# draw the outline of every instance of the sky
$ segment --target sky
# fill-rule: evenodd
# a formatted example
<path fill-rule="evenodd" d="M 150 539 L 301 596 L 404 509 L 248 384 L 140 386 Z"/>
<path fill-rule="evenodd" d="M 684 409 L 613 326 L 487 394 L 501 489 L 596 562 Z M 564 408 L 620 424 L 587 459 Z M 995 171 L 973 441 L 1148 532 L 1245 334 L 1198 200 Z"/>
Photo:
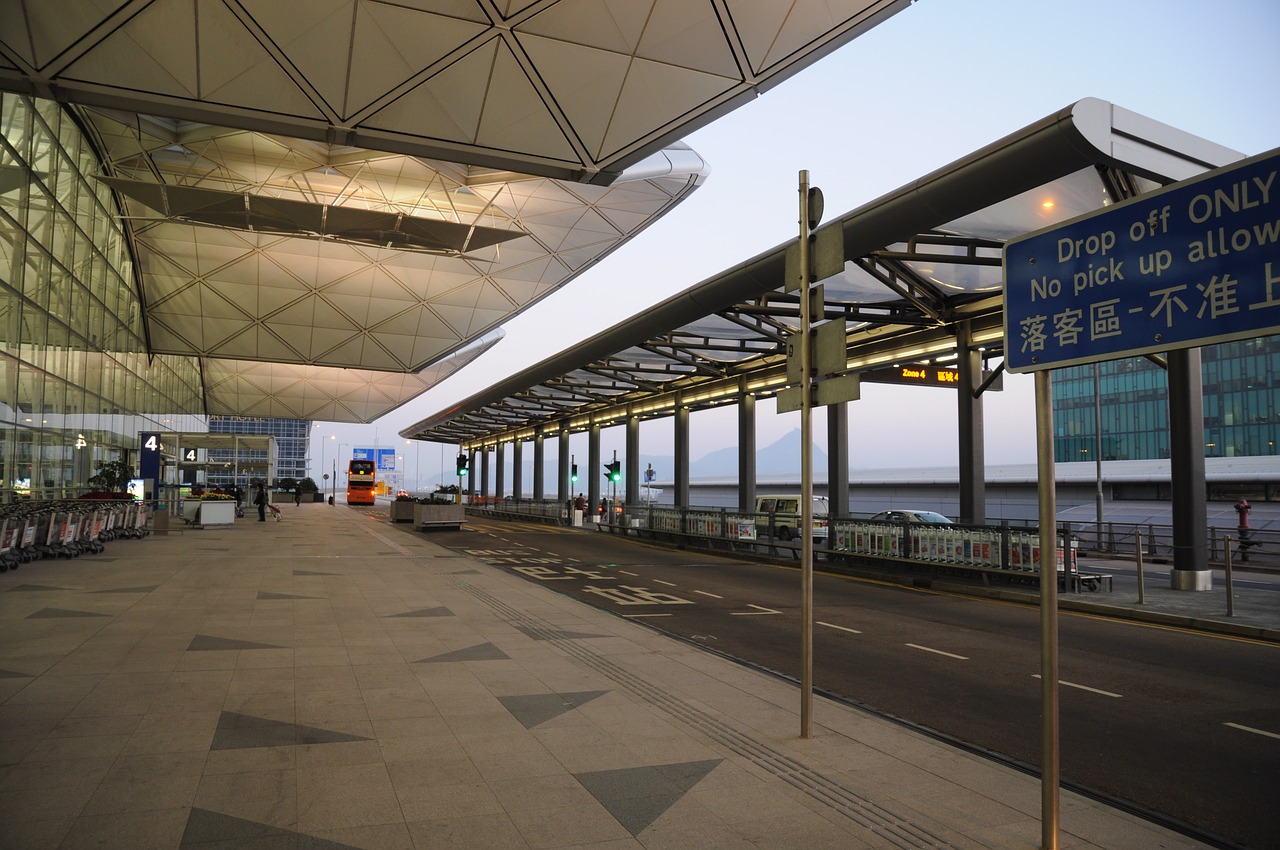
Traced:
<path fill-rule="evenodd" d="M 826 220 L 863 205 L 1085 97 L 1097 97 L 1249 155 L 1280 147 L 1280 3 L 1270 0 L 919 0 L 903 11 L 746 105 L 684 138 L 711 165 L 710 177 L 686 201 L 615 253 L 504 326 L 505 339 L 460 372 L 375 423 L 360 426 L 322 422 L 313 427 L 312 470 L 346 464 L 353 446 L 397 447 L 409 484 L 451 471 L 457 446 L 404 441 L 399 431 L 796 235 L 798 173 L 804 169 L 825 197 Z M 955 467 L 958 458 L 955 391 L 863 384 L 861 399 L 849 406 L 851 468 Z M 987 465 L 1035 463 L 1033 376 L 1005 374 L 1003 391 L 985 396 L 985 452 Z M 692 414 L 689 453 L 694 460 L 736 442 L 736 411 L 732 408 Z M 777 414 L 770 400 L 757 405 L 757 446 L 764 447 L 799 427 L 799 414 Z M 642 423 L 640 441 L 645 455 L 671 455 L 671 419 Z M 622 427 L 602 431 L 602 452 L 624 455 Z M 570 451 L 585 459 L 588 437 L 572 436 Z M 825 416 L 816 415 L 814 440 L 825 446 Z"/>

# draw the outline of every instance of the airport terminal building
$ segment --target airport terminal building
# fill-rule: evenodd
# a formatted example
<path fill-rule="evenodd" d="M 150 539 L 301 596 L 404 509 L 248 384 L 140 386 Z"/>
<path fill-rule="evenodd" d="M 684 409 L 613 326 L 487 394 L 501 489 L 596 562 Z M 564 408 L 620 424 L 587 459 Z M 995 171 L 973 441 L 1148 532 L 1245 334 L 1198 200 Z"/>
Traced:
<path fill-rule="evenodd" d="M 18 497 L 45 499 L 81 494 L 102 463 L 131 458 L 141 431 L 197 431 L 207 429 L 200 371 L 194 358 L 153 353 L 149 347 L 127 234 L 121 226 L 121 212 L 111 188 L 93 178 L 101 169 L 99 152 L 70 112 L 53 102 L 0 92 L 0 284 L 4 334 L 0 362 L 0 487 L 6 501 Z"/>

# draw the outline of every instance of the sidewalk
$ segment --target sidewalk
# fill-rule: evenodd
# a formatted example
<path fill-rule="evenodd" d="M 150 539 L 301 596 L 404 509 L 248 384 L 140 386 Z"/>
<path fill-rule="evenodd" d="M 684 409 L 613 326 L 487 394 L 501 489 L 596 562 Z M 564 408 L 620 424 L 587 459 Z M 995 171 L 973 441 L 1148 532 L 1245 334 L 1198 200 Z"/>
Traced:
<path fill-rule="evenodd" d="M 284 506 L 285 522 L 245 522 L 109 544 L 104 554 L 30 564 L 0 576 L 0 846 L 7 848 L 519 848 L 1037 848 L 1040 842 L 1040 782 L 848 707 L 814 698 L 813 738 L 801 741 L 796 688 L 435 545 L 428 534 L 414 533 L 338 505 Z M 1106 806 L 1062 792 L 1060 845 L 1066 848 L 1193 848 L 1196 843 Z"/>

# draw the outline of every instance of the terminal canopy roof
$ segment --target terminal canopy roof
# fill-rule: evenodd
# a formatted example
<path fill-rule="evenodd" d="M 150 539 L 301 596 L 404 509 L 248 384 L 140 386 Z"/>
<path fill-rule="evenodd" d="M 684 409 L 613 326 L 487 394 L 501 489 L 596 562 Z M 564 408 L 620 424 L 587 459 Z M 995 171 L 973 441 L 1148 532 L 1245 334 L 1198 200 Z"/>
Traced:
<path fill-rule="evenodd" d="M 151 352 L 200 357 L 206 385 L 206 413 L 369 422 L 424 391 L 498 341 L 501 325 L 597 262 L 677 204 L 706 178 L 707 165 L 678 139 L 764 91 L 907 6 L 910 0 L 838 0 L 814 4 L 726 3 L 721 0 L 455 0 L 291 2 L 124 0 L 93 3 L 7 3 L 0 35 L 0 89 L 71 103 L 106 159 L 100 178 L 120 199 L 130 232 Z"/>
<path fill-rule="evenodd" d="M 1006 240 L 1097 210 L 1102 206 L 1239 159 L 1241 154 L 1103 101 L 1087 98 L 958 161 L 821 226 L 820 240 L 831 234 L 843 252 L 843 269 L 821 281 L 822 299 L 813 312 L 814 323 L 843 322 L 846 340 L 845 374 L 898 364 L 955 360 L 961 329 L 988 360 L 1003 360 L 1001 252 Z M 567 427 L 571 430 L 672 414 L 678 406 L 693 410 L 736 401 L 745 393 L 767 398 L 788 385 L 785 347 L 800 323 L 799 293 L 785 291 L 786 244 L 753 258 L 409 428 L 401 436 L 473 447 L 532 438 L 537 432 Z"/>

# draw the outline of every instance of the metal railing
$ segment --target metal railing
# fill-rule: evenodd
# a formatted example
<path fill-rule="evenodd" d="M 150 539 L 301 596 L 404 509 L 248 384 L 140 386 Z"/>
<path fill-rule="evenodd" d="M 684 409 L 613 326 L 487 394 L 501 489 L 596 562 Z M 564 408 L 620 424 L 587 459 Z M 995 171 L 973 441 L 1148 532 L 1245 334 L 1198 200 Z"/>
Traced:
<path fill-rule="evenodd" d="M 825 519 L 825 527 L 815 531 L 815 552 L 819 558 L 849 555 L 1026 572 L 1038 572 L 1039 538 L 1035 524 L 1027 521 L 998 521 L 980 526 L 881 522 L 855 517 Z M 590 507 L 582 523 L 610 531 L 672 537 L 696 545 L 753 550 L 799 551 L 799 541 L 794 538 L 794 520 L 790 514 L 757 513 L 721 507 L 643 505 L 611 505 L 605 515 Z M 1123 558 L 1134 557 L 1140 540 L 1145 558 L 1157 562 L 1174 556 L 1173 526 L 1112 521 L 1103 523 L 1073 522 L 1059 524 L 1059 539 L 1070 541 L 1071 552 Z M 1207 558 L 1211 564 L 1222 561 L 1224 541 L 1231 539 L 1236 563 L 1243 561 L 1280 566 L 1280 533 L 1253 529 L 1243 551 L 1239 547 L 1240 537 L 1238 529 L 1214 526 L 1207 529 Z M 572 505 L 555 500 L 505 500 L 469 506 L 470 511 L 569 524 L 573 519 Z"/>

